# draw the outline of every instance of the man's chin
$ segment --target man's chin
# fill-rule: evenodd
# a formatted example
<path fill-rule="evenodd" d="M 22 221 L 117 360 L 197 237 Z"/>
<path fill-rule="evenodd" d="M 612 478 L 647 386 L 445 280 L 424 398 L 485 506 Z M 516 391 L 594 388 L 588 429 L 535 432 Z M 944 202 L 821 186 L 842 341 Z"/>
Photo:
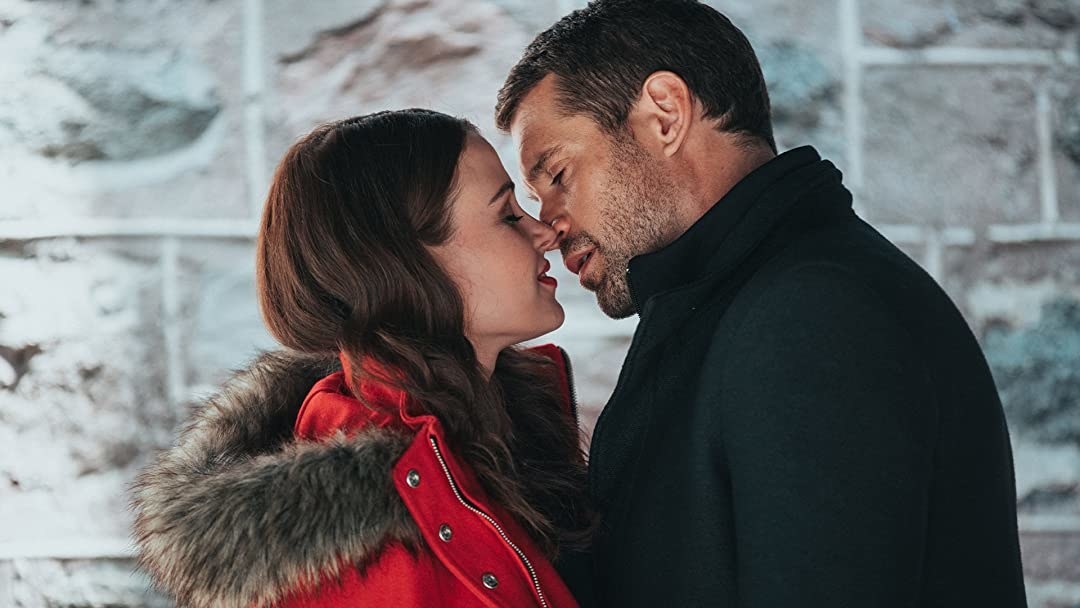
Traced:
<path fill-rule="evenodd" d="M 629 317 L 635 313 L 632 302 L 628 296 L 623 294 L 614 294 L 608 293 L 603 290 L 599 290 L 595 292 L 598 305 L 602 312 L 610 318 L 618 320 Z"/>
<path fill-rule="evenodd" d="M 632 302 L 629 296 L 628 288 L 623 285 L 621 290 L 611 284 L 611 278 L 601 275 L 602 279 L 595 281 L 583 281 L 580 286 L 595 294 L 598 306 L 605 315 L 615 320 L 626 318 L 635 313 Z"/>
<path fill-rule="evenodd" d="M 601 304 L 600 306 L 601 310 L 605 315 L 614 320 L 619 320 L 627 318 L 633 315 L 634 311 L 632 306 L 621 308 L 608 308 Z"/>

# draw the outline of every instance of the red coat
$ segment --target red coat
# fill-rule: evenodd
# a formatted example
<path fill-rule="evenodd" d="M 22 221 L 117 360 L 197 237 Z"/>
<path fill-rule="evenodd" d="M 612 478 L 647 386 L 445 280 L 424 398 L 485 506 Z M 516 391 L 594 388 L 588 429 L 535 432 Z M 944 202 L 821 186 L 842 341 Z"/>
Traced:
<path fill-rule="evenodd" d="M 183 606 L 225 608 L 268 606 L 287 608 L 336 607 L 577 607 L 575 600 L 551 564 L 516 520 L 489 499 L 470 467 L 448 447 L 443 428 L 434 417 L 405 414 L 406 394 L 375 383 L 359 387 L 364 399 L 384 407 L 369 409 L 351 395 L 343 370 L 325 375 L 327 362 L 275 354 L 258 361 L 197 414 L 176 446 L 140 475 L 135 486 L 136 537 L 141 565 Z M 558 346 L 546 345 L 532 349 L 555 360 L 566 408 L 574 407 L 566 363 Z"/>
<path fill-rule="evenodd" d="M 341 608 L 356 606 L 358 597 L 373 606 L 518 607 L 533 606 L 574 607 L 578 605 L 554 569 L 514 518 L 488 498 L 471 469 L 448 446 L 443 429 L 436 417 L 406 415 L 407 394 L 376 384 L 360 388 L 368 403 L 391 406 L 397 417 L 375 412 L 351 396 L 346 384 L 347 370 L 328 375 L 312 388 L 296 420 L 295 433 L 301 439 L 322 439 L 342 430 L 348 434 L 370 427 L 406 426 L 415 438 L 393 467 L 393 483 L 427 545 L 419 554 L 410 553 L 401 543 L 390 544 L 362 575 L 355 567 L 345 570 L 340 585 L 323 586 L 311 593 L 290 598 L 281 608 Z M 557 361 L 565 405 L 572 408 L 567 370 L 557 346 L 549 344 L 532 349 Z"/>

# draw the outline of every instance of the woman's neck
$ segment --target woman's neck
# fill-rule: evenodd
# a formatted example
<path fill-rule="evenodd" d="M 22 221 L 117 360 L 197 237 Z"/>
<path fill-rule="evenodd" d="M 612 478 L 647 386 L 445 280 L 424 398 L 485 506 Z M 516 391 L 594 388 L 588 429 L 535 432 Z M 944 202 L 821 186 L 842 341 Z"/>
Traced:
<path fill-rule="evenodd" d="M 476 350 L 477 357 L 482 373 L 487 380 L 490 380 L 494 371 L 499 351 L 494 351 L 489 353 Z"/>

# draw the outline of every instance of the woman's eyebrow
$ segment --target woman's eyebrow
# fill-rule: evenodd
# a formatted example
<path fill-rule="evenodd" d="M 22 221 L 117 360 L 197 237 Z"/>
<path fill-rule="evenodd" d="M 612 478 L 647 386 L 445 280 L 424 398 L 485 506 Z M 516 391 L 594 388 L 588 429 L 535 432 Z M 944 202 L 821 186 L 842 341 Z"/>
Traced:
<path fill-rule="evenodd" d="M 512 181 L 508 181 L 502 185 L 496 193 L 490 200 L 488 204 L 489 205 L 493 204 L 503 196 L 506 192 L 514 190 L 515 186 Z"/>

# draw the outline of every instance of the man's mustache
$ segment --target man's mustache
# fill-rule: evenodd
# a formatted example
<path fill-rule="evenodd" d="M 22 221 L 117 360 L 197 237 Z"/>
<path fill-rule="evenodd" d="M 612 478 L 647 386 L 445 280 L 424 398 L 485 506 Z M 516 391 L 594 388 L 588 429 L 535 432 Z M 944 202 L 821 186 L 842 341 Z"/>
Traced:
<path fill-rule="evenodd" d="M 561 254 L 564 259 L 573 252 L 580 251 L 586 248 L 594 248 L 599 252 L 603 251 L 597 240 L 590 234 L 584 231 L 565 238 L 560 245 L 560 250 Z"/>

